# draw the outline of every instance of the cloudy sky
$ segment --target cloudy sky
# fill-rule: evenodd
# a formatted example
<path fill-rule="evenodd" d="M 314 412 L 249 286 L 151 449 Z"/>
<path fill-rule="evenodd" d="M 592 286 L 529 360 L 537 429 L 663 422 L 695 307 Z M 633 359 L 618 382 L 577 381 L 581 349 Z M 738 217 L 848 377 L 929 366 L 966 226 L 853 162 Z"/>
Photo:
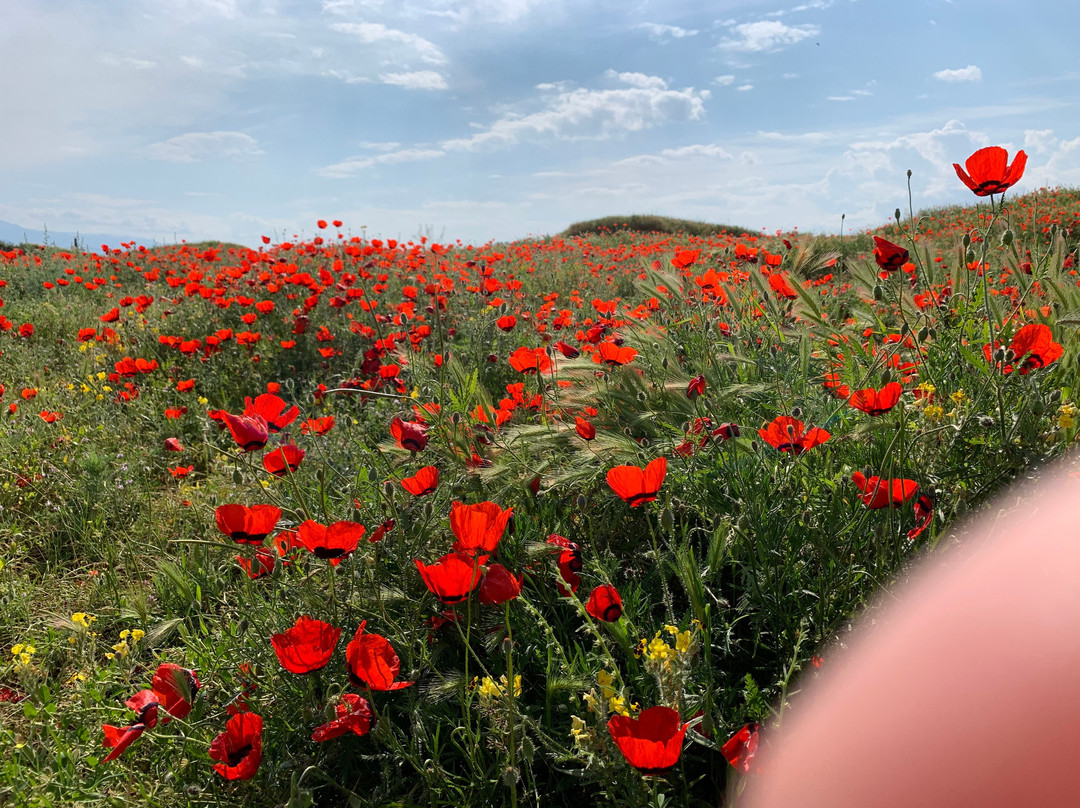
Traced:
<path fill-rule="evenodd" d="M 4 22 L 0 31 L 0 220 L 58 231 L 102 232 L 157 241 L 216 238 L 255 244 L 261 235 L 312 234 L 316 219 L 342 219 L 353 234 L 484 241 L 558 232 L 572 221 L 610 214 L 655 213 L 768 229 L 839 230 L 841 213 L 851 228 L 879 224 L 907 202 L 905 171 L 911 168 L 916 207 L 971 200 L 950 167 L 979 147 L 994 144 L 1029 151 L 1023 189 L 1080 183 L 1080 54 L 1080 4 L 1068 0 L 619 0 L 2 0 Z"/>

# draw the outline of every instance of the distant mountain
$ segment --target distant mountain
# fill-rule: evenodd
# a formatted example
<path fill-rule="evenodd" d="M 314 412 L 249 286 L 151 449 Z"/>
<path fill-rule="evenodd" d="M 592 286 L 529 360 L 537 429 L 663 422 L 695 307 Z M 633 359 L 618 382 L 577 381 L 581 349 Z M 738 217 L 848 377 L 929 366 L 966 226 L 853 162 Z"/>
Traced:
<path fill-rule="evenodd" d="M 0 219 L 0 241 L 16 244 L 26 243 L 35 244 L 45 244 L 46 234 L 42 228 L 26 228 Z M 111 247 L 119 247 L 121 242 L 131 242 L 132 238 L 113 234 L 85 233 L 79 232 L 77 236 L 80 247 L 90 251 L 100 251 L 101 244 L 107 244 Z M 73 232 L 55 231 L 50 229 L 47 234 L 48 244 L 68 249 L 73 246 L 77 234 Z M 133 239 L 138 244 L 152 246 L 152 243 L 141 239 Z"/>

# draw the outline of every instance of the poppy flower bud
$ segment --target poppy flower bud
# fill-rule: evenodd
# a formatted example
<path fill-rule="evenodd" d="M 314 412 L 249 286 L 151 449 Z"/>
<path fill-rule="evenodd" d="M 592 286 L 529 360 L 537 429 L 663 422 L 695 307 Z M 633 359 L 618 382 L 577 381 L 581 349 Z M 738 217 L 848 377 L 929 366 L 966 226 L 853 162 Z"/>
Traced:
<path fill-rule="evenodd" d="M 910 327 L 908 323 L 904 322 L 901 327 L 900 332 L 901 336 L 906 336 L 910 331 Z"/>
<path fill-rule="evenodd" d="M 668 360 L 665 356 L 662 360 L 661 365 L 662 363 L 662 367 L 665 371 L 668 367 Z"/>
<path fill-rule="evenodd" d="M 461 414 L 456 412 L 451 414 L 451 422 L 456 426 L 460 424 L 461 418 Z"/>
<path fill-rule="evenodd" d="M 894 212 L 894 217 L 897 222 L 899 222 L 901 218 L 901 212 L 899 208 L 896 208 Z"/>
<path fill-rule="evenodd" d="M 1055 403 L 1060 400 L 1061 396 L 1061 389 L 1055 389 L 1050 395 L 1050 401 Z"/>
<path fill-rule="evenodd" d="M 426 519 L 431 517 L 433 512 L 433 506 L 430 500 L 424 503 L 423 509 L 424 515 Z"/>
<path fill-rule="evenodd" d="M 793 408 L 791 413 L 792 417 L 798 419 L 802 417 L 802 412 L 800 407 Z"/>
<path fill-rule="evenodd" d="M 487 362 L 490 363 L 495 363 L 499 360 L 496 354 L 489 354 L 487 357 Z"/>
<path fill-rule="evenodd" d="M 588 502 L 587 498 L 583 495 L 579 495 L 576 499 L 576 506 L 579 511 L 584 511 L 587 506 Z"/>
<path fill-rule="evenodd" d="M 881 301 L 883 298 L 883 288 L 879 285 L 875 285 L 873 288 L 873 296 L 875 301 Z"/>
<path fill-rule="evenodd" d="M 918 341 L 923 342 L 927 340 L 929 336 L 929 329 L 925 326 L 920 329 L 917 335 Z"/>
<path fill-rule="evenodd" d="M 891 372 L 887 369 L 882 371 L 881 377 L 881 385 L 884 386 L 890 383 L 892 380 Z"/>
<path fill-rule="evenodd" d="M 322 482 L 324 478 L 324 471 L 322 467 L 317 467 L 315 472 L 315 476 L 317 481 Z"/>
<path fill-rule="evenodd" d="M 647 395 L 644 391 L 640 391 L 637 396 L 638 400 L 644 402 L 647 400 Z"/>
<path fill-rule="evenodd" d="M 673 512 L 669 509 L 664 509 L 661 513 L 660 521 L 662 529 L 668 533 L 672 532 L 674 525 Z"/>
<path fill-rule="evenodd" d="M 243 481 L 243 477 L 242 473 L 239 468 L 235 468 L 232 475 L 232 481 L 236 484 L 241 484 Z"/>
<path fill-rule="evenodd" d="M 1007 247 L 1012 245 L 1014 241 L 1015 235 L 1012 229 L 1006 229 L 1001 236 L 1001 244 Z"/>
<path fill-rule="evenodd" d="M 383 490 L 384 496 L 393 501 L 394 493 L 394 488 L 391 482 L 388 481 L 383 484 Z"/>
<path fill-rule="evenodd" d="M 969 247 L 966 252 L 965 259 L 967 263 L 973 263 L 976 259 L 976 255 L 974 249 Z"/>
<path fill-rule="evenodd" d="M 936 340 L 937 334 L 936 330 L 933 326 L 928 328 L 928 333 L 931 338 L 935 338 Z"/>
<path fill-rule="evenodd" d="M 993 427 L 994 423 L 994 419 L 990 416 L 984 415 L 979 418 L 979 423 L 981 427 L 985 428 L 989 428 Z"/>
<path fill-rule="evenodd" d="M 971 237 L 970 233 L 965 233 L 962 240 L 963 245 L 965 249 L 971 246 Z"/>

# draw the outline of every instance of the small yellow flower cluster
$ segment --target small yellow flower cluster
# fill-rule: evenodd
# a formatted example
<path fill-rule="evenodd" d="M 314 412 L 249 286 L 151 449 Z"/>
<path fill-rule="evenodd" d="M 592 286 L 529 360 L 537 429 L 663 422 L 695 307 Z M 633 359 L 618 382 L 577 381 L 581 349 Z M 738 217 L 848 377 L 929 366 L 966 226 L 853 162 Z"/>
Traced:
<path fill-rule="evenodd" d="M 605 715 L 609 713 L 628 716 L 639 709 L 639 705 L 635 703 L 628 705 L 624 696 L 616 690 L 614 676 L 605 670 L 601 670 L 597 676 L 597 682 L 600 688 L 600 694 L 605 706 L 601 708 L 600 702 L 595 691 L 591 690 L 583 694 L 583 698 L 590 712 L 596 713 L 603 712 Z"/>
<path fill-rule="evenodd" d="M 571 715 L 571 727 L 570 734 L 574 743 L 579 745 L 589 740 L 590 736 L 586 722 L 581 718 L 575 715 Z"/>
<path fill-rule="evenodd" d="M 144 631 L 140 629 L 128 630 L 126 629 L 120 632 L 120 642 L 112 646 L 113 653 L 106 653 L 105 657 L 110 660 L 118 657 L 122 659 L 126 659 L 133 648 L 145 635 Z"/>
<path fill-rule="evenodd" d="M 11 646 L 11 653 L 15 660 L 16 669 L 22 670 L 31 668 L 32 658 L 36 652 L 36 648 L 30 644 L 19 643 Z"/>
<path fill-rule="evenodd" d="M 932 423 L 940 422 L 945 417 L 945 412 L 944 408 L 937 404 L 929 404 L 923 408 L 923 417 L 928 421 Z"/>
<path fill-rule="evenodd" d="M 693 649 L 693 631 L 689 630 L 681 631 L 674 625 L 665 625 L 662 631 L 657 631 L 651 641 L 640 640 L 639 646 L 642 655 L 649 661 L 666 667 L 691 653 Z M 663 637 L 664 633 L 674 638 L 674 646 L 668 643 Z"/>
<path fill-rule="evenodd" d="M 964 405 L 969 399 L 969 397 L 961 387 L 950 395 L 950 400 L 958 407 Z"/>
<path fill-rule="evenodd" d="M 89 629 L 91 623 L 97 619 L 95 616 L 87 613 L 77 612 L 71 615 L 71 622 L 82 629 Z"/>
<path fill-rule="evenodd" d="M 929 400 L 936 391 L 936 386 L 929 382 L 922 382 L 915 388 L 920 394 L 920 398 L 917 400 Z"/>
<path fill-rule="evenodd" d="M 505 697 L 508 687 L 508 678 L 504 675 L 499 677 L 498 683 L 490 677 L 485 676 L 477 686 L 475 678 L 473 681 L 474 687 L 477 687 L 478 692 L 482 700 L 493 700 Z M 522 690 L 522 678 L 519 674 L 514 677 L 514 697 L 520 697 Z"/>
<path fill-rule="evenodd" d="M 1066 430 L 1074 428 L 1077 422 L 1077 416 L 1080 411 L 1072 402 L 1065 402 L 1059 408 L 1057 414 L 1057 424 L 1059 428 Z"/>

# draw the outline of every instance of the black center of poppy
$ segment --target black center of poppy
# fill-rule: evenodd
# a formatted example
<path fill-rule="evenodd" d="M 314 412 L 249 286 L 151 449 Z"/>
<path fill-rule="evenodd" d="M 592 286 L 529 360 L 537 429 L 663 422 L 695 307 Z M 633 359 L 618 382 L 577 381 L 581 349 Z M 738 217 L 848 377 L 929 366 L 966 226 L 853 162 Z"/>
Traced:
<path fill-rule="evenodd" d="M 348 554 L 348 552 L 340 548 L 334 548 L 318 547 L 313 550 L 314 555 L 321 559 L 334 559 L 341 558 Z"/>
<path fill-rule="evenodd" d="M 622 608 L 619 604 L 612 603 L 605 607 L 602 613 L 602 619 L 606 622 L 614 622 L 620 619 L 623 612 Z"/>
<path fill-rule="evenodd" d="M 248 744 L 228 754 L 227 761 L 229 766 L 234 767 L 239 765 L 251 752 L 253 748 L 251 744 Z"/>

